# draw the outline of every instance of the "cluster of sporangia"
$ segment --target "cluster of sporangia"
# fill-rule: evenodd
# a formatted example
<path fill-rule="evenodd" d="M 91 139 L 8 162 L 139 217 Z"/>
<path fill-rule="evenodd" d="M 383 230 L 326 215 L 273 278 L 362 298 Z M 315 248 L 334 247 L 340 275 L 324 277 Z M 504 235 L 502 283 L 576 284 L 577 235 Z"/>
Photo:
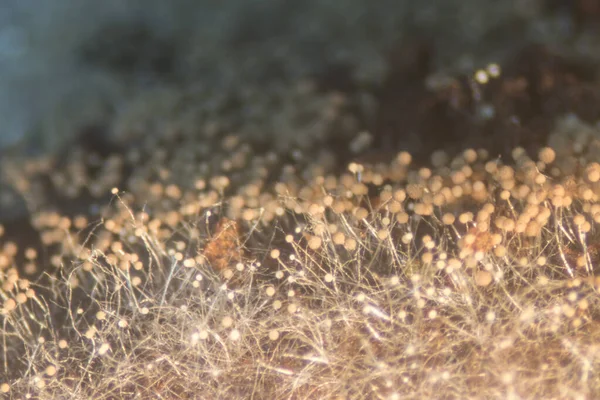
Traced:
<path fill-rule="evenodd" d="M 329 174 L 318 161 L 299 172 L 287 165 L 275 183 L 268 182 L 268 169 L 279 162 L 274 154 L 253 157 L 249 148 L 232 135 L 222 140 L 219 162 L 199 168 L 207 173 L 185 187 L 171 171 L 183 168 L 181 163 L 193 159 L 194 146 L 184 146 L 169 158 L 160 150 L 144 163 L 137 150 L 100 161 L 76 151 L 60 170 L 52 159 L 22 161 L 17 168 L 6 168 L 8 177 L 32 208 L 30 222 L 41 237 L 42 248 L 14 242 L 10 236 L 2 236 L 0 257 L 1 313 L 5 331 L 2 341 L 34 335 L 42 348 L 47 340 L 56 344 L 55 363 L 37 371 L 35 383 L 41 390 L 62 366 L 58 350 L 67 348 L 75 336 L 62 337 L 49 326 L 34 322 L 38 316 L 33 310 L 50 310 L 47 300 L 29 279 L 42 273 L 65 277 L 72 291 L 80 288 L 94 298 L 94 289 L 107 270 L 121 271 L 130 290 L 147 288 L 157 276 L 156 268 L 177 264 L 195 272 L 191 287 L 200 288 L 202 280 L 213 273 L 233 293 L 256 279 L 260 283 L 258 293 L 253 294 L 292 315 L 346 291 L 364 305 L 364 313 L 378 317 L 393 318 L 369 303 L 369 290 L 379 293 L 382 287 L 408 287 L 415 292 L 416 307 L 431 321 L 444 314 L 442 298 L 460 294 L 474 300 L 474 292 L 499 286 L 513 294 L 532 286 L 566 288 L 567 294 L 555 304 L 544 330 L 576 329 L 591 321 L 595 299 L 568 289 L 600 286 L 600 281 L 594 277 L 600 254 L 595 226 L 600 220 L 600 158 L 594 151 L 600 142 L 598 131 L 570 116 L 559 122 L 550 143 L 564 141 L 569 145 L 543 148 L 534 160 L 519 147 L 513 150 L 513 160 L 504 161 L 483 150 L 467 149 L 453 159 L 441 150 L 432 154 L 430 167 L 412 168 L 410 153 L 400 152 L 390 163 L 369 165 L 351 163 L 342 175 Z M 74 215 L 47 210 L 41 195 L 43 180 L 49 181 L 58 198 L 75 198 L 85 192 L 98 197 L 112 191 L 112 202 Z M 84 308 L 75 307 L 82 339 L 94 340 L 99 330 Z M 126 328 L 130 322 L 114 310 L 110 316 L 100 305 L 92 319 L 102 321 L 114 317 L 119 328 Z M 221 323 L 231 341 L 241 340 L 242 332 L 232 328 L 234 320 L 227 316 Z M 3 347 L 4 370 L 19 357 L 14 349 Z M 121 175 L 128 158 L 140 164 L 139 169 L 127 178 Z M 103 356 L 113 349 L 109 341 L 99 341 L 95 352 Z M 398 309 L 394 319 L 416 318 L 413 311 Z M 279 340 L 280 330 L 267 331 L 271 341 Z M 491 324 L 497 316 L 491 308 L 484 316 Z M 192 339 L 196 342 L 209 334 L 201 329 Z M 142 315 L 153 312 L 145 305 L 137 305 Z M 0 388 L 5 393 L 12 387 L 5 381 Z M 54 282 L 45 275 L 40 282 Z M 325 297 L 315 299 L 315 292 Z"/>

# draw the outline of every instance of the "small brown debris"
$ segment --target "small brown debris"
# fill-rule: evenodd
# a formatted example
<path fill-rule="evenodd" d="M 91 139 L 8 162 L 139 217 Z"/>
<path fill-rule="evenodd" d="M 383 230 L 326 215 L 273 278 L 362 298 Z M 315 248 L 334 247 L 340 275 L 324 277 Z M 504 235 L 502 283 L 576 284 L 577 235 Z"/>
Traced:
<path fill-rule="evenodd" d="M 226 218 L 221 218 L 217 224 L 216 231 L 213 237 L 206 246 L 204 251 L 204 255 L 211 265 L 217 270 L 221 272 L 228 268 L 232 263 L 240 262 L 242 258 L 242 253 L 240 243 L 240 236 L 239 227 L 236 221 Z"/>

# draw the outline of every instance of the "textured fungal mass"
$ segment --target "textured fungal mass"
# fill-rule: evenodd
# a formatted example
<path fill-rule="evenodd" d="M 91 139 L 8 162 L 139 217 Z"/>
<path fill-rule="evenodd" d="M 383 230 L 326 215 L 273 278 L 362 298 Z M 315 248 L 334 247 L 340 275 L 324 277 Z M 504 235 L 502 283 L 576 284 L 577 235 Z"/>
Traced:
<path fill-rule="evenodd" d="M 463 394 L 475 390 L 468 378 L 477 371 L 502 374 L 519 365 L 535 366 L 542 362 L 554 371 L 570 371 L 575 366 L 538 350 L 541 345 L 569 360 L 569 352 L 556 347 L 553 336 L 582 347 L 595 334 L 599 253 L 595 226 L 600 220 L 600 190 L 594 177 L 598 157 L 591 152 L 600 136 L 595 127 L 569 116 L 557 121 L 549 142 L 586 130 L 589 154 L 576 147 L 541 147 L 536 159 L 520 148 L 512 150 L 513 160 L 492 158 L 482 149 L 467 149 L 453 156 L 434 154 L 429 168 L 413 166 L 410 154 L 402 151 L 388 163 L 350 164 L 345 172 L 326 172 L 317 162 L 304 165 L 304 174 L 289 174 L 284 164 L 280 180 L 271 181 L 263 171 L 272 160 L 247 158 L 238 173 L 215 170 L 216 178 L 200 177 L 187 187 L 171 169 L 195 147 L 175 149 L 157 168 L 151 157 L 128 177 L 108 168 L 91 178 L 91 161 L 75 153 L 65 160 L 15 160 L 9 176 L 27 200 L 40 180 L 77 170 L 82 178 L 59 180 L 32 200 L 37 207 L 29 222 L 42 241 L 29 244 L 12 225 L 2 227 L 2 316 L 9 350 L 2 352 L 10 379 L 4 391 L 35 390 L 40 394 L 61 393 L 82 362 L 96 360 L 84 386 L 77 390 L 94 393 L 100 385 L 118 385 L 124 393 L 135 393 L 140 382 L 152 382 L 152 389 L 186 392 L 192 387 L 222 393 L 219 382 L 235 382 L 245 394 L 254 390 L 279 396 L 288 390 L 323 391 L 323 385 L 343 385 L 352 397 L 358 388 L 347 384 L 359 378 L 348 370 L 348 362 L 360 371 L 367 362 L 386 362 L 391 368 L 384 370 L 391 386 L 369 376 L 372 393 L 402 393 L 401 382 L 422 383 L 444 373 Z M 99 209 L 70 215 L 45 207 L 96 185 L 104 185 L 108 201 L 98 196 Z M 19 354 L 34 343 L 48 350 L 33 357 L 37 372 L 28 371 Z M 227 139 L 222 157 L 226 160 L 246 148 L 242 140 Z M 128 368 L 132 350 L 146 375 L 134 377 Z M 51 329 L 57 318 L 68 318 L 77 331 Z M 258 390 L 245 377 L 260 370 L 264 377 Z M 299 390 L 290 388 L 299 373 L 311 374 Z M 192 379 L 174 386 L 169 381 L 183 370 Z M 457 353 L 456 346 L 465 340 L 479 351 Z M 521 391 L 529 386 L 527 378 L 504 384 Z M 155 360 L 166 355 L 178 358 L 178 368 Z M 59 293 L 56 310 L 45 301 L 51 293 Z M 154 332 L 138 345 L 130 341 L 142 332 Z M 131 154 L 108 155 L 123 165 Z M 432 395 L 426 385 L 419 389 L 424 396 Z M 565 173 L 574 164 L 579 174 Z M 73 309 L 65 317 L 60 307 Z M 482 377 L 477 385 L 492 384 Z M 298 345 L 298 334 L 307 342 Z M 117 181 L 123 189 L 110 188 Z"/>
<path fill-rule="evenodd" d="M 354 399 L 599 398 L 600 382 L 594 374 L 600 367 L 600 229 L 600 85 L 586 63 L 540 45 L 528 45 L 493 63 L 437 66 L 435 46 L 422 38 L 384 46 L 386 68 L 333 64 L 314 71 L 281 45 L 274 33 L 285 36 L 286 19 L 278 28 L 251 29 L 242 24 L 227 40 L 225 50 L 201 46 L 219 65 L 222 87 L 167 84 L 131 95 L 107 122 L 81 129 L 79 139 L 60 151 L 36 154 L 6 154 L 2 159 L 2 210 L 24 211 L 0 213 L 0 393 L 13 398 L 59 398 Z M 129 59 L 129 50 L 112 49 L 112 32 L 80 55 L 87 64 L 102 61 L 129 80 L 141 65 L 171 79 L 193 56 L 180 65 L 166 35 L 156 36 L 143 25 L 124 35 L 144 45 L 138 58 Z M 261 69 L 249 61 L 233 66 L 218 58 L 235 47 L 276 59 Z M 575 2 L 567 8 L 580 29 L 595 22 L 593 2 Z M 557 4 L 515 1 L 520 24 L 533 12 L 555 12 Z M 367 34 L 397 24 L 379 15 Z M 270 85 L 256 70 L 279 79 Z M 415 20 L 425 24 L 429 14 L 415 13 Z M 367 59 L 375 45 L 363 42 Z M 460 6 L 465 22 L 475 18 Z M 155 44 L 165 58 L 153 54 Z M 309 34 L 301 43 L 316 42 Z"/>

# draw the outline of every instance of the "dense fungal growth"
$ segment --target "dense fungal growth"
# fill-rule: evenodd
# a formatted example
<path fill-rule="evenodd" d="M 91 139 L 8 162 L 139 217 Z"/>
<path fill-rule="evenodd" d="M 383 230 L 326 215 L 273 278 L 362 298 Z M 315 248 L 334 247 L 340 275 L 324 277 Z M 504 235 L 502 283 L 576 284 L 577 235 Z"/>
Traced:
<path fill-rule="evenodd" d="M 271 46 L 285 48 L 286 40 L 263 43 L 272 31 L 284 36 L 288 21 L 273 27 L 241 26 L 227 38 L 225 49 L 205 47 L 184 57 L 169 46 L 171 31 L 155 34 L 149 25 L 114 25 L 116 30 L 95 32 L 107 41 L 85 42 L 78 60 L 135 80 L 140 69 L 169 82 L 131 93 L 106 118 L 77 127 L 77 138 L 54 153 L 4 155 L 1 160 L 0 225 L 0 394 L 10 398 L 74 398 L 339 399 L 594 398 L 598 396 L 600 289 L 600 121 L 595 60 L 574 60 L 545 45 L 528 45 L 506 57 L 462 68 L 439 68 L 435 42 L 420 37 L 385 45 L 387 65 L 378 71 L 376 60 L 361 66 L 357 56 L 333 58 L 315 69 L 297 53 L 273 52 Z M 183 65 L 206 65 L 209 59 L 219 72 L 214 82 L 189 76 L 176 83 Z M 588 2 L 576 2 L 569 8 L 581 25 L 595 21 L 580 15 Z M 129 41 L 112 49 L 113 34 Z M 261 55 L 269 59 L 268 67 L 252 65 Z M 364 26 L 348 42 L 372 32 Z M 357 47 L 372 49 L 373 43 L 365 38 Z M 241 50 L 231 62 L 228 50 Z M 128 45 L 141 48 L 135 58 Z M 337 5 L 331 5 L 330 15 L 338 16 Z M 413 18 L 428 21 L 416 9 Z M 456 8 L 470 17 L 467 5 Z M 470 20 L 486 21 L 484 13 Z"/>
<path fill-rule="evenodd" d="M 30 393 L 37 397 L 86 396 L 110 398 L 157 392 L 166 397 L 188 397 L 200 391 L 210 397 L 244 398 L 249 396 L 327 398 L 331 396 L 397 398 L 409 395 L 428 398 L 443 389 L 451 398 L 512 392 L 540 397 L 559 396 L 567 390 L 584 396 L 599 390 L 590 372 L 598 362 L 594 345 L 598 310 L 598 251 L 596 225 L 600 219 L 599 157 L 593 152 L 600 139 L 598 130 L 570 115 L 558 121 L 547 146 L 532 158 L 521 148 L 513 148 L 511 161 L 492 157 L 485 149 L 466 149 L 454 157 L 440 151 L 431 155 L 429 167 L 414 166 L 409 152 L 399 152 L 389 163 L 349 163 L 345 172 L 332 174 L 317 161 L 296 172 L 291 165 L 284 166 L 278 179 L 270 182 L 268 172 L 278 160 L 273 156 L 253 156 L 249 147 L 233 135 L 221 142 L 222 155 L 190 184 L 176 171 L 203 149 L 189 145 L 171 155 L 158 151 L 150 158 L 141 155 L 145 148 L 99 157 L 73 150 L 67 160 L 41 159 L 13 160 L 7 176 L 32 209 L 31 222 L 42 243 L 15 242 L 5 231 L 1 239 L 3 349 L 2 353 L 3 393 Z M 93 209 L 72 211 L 55 207 L 78 195 L 98 199 Z M 139 166 L 127 176 L 123 172 L 132 158 Z M 534 379 L 545 379 L 545 385 L 533 385 Z"/>

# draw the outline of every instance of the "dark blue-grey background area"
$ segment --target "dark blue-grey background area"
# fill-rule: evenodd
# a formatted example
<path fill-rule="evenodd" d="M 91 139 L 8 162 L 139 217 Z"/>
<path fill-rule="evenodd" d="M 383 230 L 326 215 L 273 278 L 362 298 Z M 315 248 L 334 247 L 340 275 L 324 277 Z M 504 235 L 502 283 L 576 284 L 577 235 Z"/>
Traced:
<path fill-rule="evenodd" d="M 502 56 L 507 50 L 530 38 L 556 44 L 573 28 L 567 13 L 548 12 L 565 7 L 561 2 L 541 0 L 430 0 L 425 2 L 410 0 L 320 0 L 304 1 L 282 0 L 241 0 L 229 1 L 201 0 L 143 1 L 45 0 L 3 0 L 0 10 L 0 149 L 14 148 L 19 143 L 18 151 L 44 151 L 56 149 L 69 141 L 80 126 L 101 119 L 110 120 L 132 98 L 147 90 L 165 85 L 188 87 L 202 81 L 229 91 L 234 90 L 237 82 L 291 82 L 333 63 L 350 63 L 357 80 L 376 83 L 385 71 L 384 52 L 396 42 L 413 34 L 429 36 L 436 42 L 436 61 L 439 68 L 468 68 Z"/>

